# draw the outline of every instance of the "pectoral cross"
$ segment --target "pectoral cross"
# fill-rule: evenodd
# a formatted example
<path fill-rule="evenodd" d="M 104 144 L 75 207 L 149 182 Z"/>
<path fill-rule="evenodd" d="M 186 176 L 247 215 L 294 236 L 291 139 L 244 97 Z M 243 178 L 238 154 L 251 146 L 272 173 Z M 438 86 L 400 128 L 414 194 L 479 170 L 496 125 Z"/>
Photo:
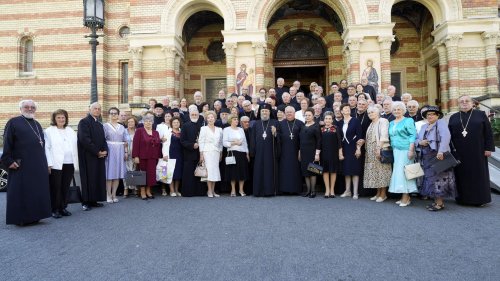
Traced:
<path fill-rule="evenodd" d="M 40 144 L 43 149 L 44 142 L 43 144 L 43 142 L 41 138 L 40 137 L 39 142 Z"/>
<path fill-rule="evenodd" d="M 465 138 L 468 133 L 465 129 L 462 131 L 462 134 L 464 138 Z"/>
<path fill-rule="evenodd" d="M 290 139 L 293 140 L 293 136 L 294 137 L 292 132 L 291 134 L 290 132 Z"/>
<path fill-rule="evenodd" d="M 263 139 L 265 140 L 267 136 L 266 132 L 265 131 L 262 135 Z"/>

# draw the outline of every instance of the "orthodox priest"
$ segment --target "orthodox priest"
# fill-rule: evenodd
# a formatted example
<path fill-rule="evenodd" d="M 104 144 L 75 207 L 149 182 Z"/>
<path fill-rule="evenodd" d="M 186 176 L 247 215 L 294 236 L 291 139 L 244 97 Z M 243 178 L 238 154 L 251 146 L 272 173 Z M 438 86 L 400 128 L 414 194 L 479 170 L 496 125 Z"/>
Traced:
<path fill-rule="evenodd" d="M 43 129 L 41 126 L 34 118 L 37 107 L 33 100 L 24 100 L 19 103 L 21 116 L 15 117 L 9 120 L 5 126 L 4 135 L 4 146 L 1 161 L 8 170 L 8 184 L 6 218 L 6 223 L 22 226 L 38 223 L 40 220 L 51 216 L 51 206 L 49 184 L 49 175 L 47 162 L 44 147 L 45 143 Z"/>
<path fill-rule="evenodd" d="M 456 156 L 462 163 L 455 168 L 455 172 L 457 191 L 456 201 L 461 204 L 480 206 L 491 202 L 490 181 L 487 158 L 491 156 L 491 152 L 495 150 L 491 125 L 485 113 L 479 110 L 474 110 L 472 100 L 470 96 L 465 95 L 458 98 L 460 111 L 452 115 L 449 120 L 449 127 L 451 135 L 452 146 L 456 148 Z"/>
<path fill-rule="evenodd" d="M 276 194 L 278 185 L 278 168 L 277 159 L 279 155 L 279 145 L 278 120 L 270 119 L 271 109 L 271 105 L 267 104 L 260 107 L 261 120 L 256 120 L 251 131 L 250 142 L 250 154 L 254 159 L 253 182 L 253 195 L 258 197 L 263 196 L 272 196 Z"/>
<path fill-rule="evenodd" d="M 89 114 L 79 122 L 78 127 L 77 139 L 79 161 L 82 190 L 82 207 L 84 211 L 89 211 L 93 207 L 101 207 L 104 205 L 98 201 L 106 201 L 106 183 L 105 158 L 107 157 L 108 149 L 103 126 L 99 119 L 101 115 L 101 105 L 96 102 L 90 105 L 89 110 Z"/>
<path fill-rule="evenodd" d="M 198 138 L 201 126 L 202 126 L 201 120 L 198 109 L 196 105 L 191 105 L 189 108 L 189 121 L 183 125 L 180 141 L 183 148 L 183 155 L 182 196 L 186 197 L 199 196 L 203 195 L 202 186 L 199 177 L 194 177 L 194 172 L 200 159 L 199 156 L 200 155 L 199 150 Z"/>
<path fill-rule="evenodd" d="M 299 139 L 300 131 L 305 126 L 303 122 L 295 118 L 295 108 L 291 106 L 287 106 L 285 109 L 285 117 L 286 119 L 279 122 L 278 130 L 280 134 L 280 141 L 281 149 L 279 167 L 279 180 L 280 192 L 287 194 L 298 194 L 302 192 L 302 177 L 300 167 L 300 162 L 298 161 Z"/>

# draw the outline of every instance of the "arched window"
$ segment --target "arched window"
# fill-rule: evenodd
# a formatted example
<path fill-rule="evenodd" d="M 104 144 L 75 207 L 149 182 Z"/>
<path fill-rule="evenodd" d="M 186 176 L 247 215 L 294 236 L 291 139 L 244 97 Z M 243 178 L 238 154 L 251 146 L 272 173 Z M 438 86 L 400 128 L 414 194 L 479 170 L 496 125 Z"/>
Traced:
<path fill-rule="evenodd" d="M 23 72 L 33 72 L 33 40 L 30 38 L 25 38 L 21 40 L 20 61 L 20 71 Z"/>

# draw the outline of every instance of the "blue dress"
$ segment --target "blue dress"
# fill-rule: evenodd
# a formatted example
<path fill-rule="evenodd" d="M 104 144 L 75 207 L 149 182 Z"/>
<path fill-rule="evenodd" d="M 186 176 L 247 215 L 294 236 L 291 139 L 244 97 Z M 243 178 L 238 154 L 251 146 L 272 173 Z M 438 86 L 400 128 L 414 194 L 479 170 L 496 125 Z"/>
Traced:
<path fill-rule="evenodd" d="M 362 162 L 360 158 L 356 158 L 355 153 L 356 151 L 357 141 L 362 138 L 362 129 L 361 124 L 359 120 L 355 118 L 351 118 L 347 124 L 347 129 L 345 133 L 343 128 L 344 126 L 344 120 L 339 121 L 339 125 L 338 129 L 341 130 L 342 144 L 343 154 L 344 158 L 343 165 L 343 174 L 347 176 L 352 176 L 361 175 L 362 166 Z"/>
<path fill-rule="evenodd" d="M 172 132 L 171 136 L 169 152 L 169 158 L 174 159 L 176 159 L 176 162 L 173 176 L 173 180 L 181 180 L 182 178 L 183 161 L 182 148 L 180 138 L 180 132 L 177 136 L 175 132 Z"/>
<path fill-rule="evenodd" d="M 416 129 L 412 118 L 404 118 L 396 124 L 395 121 L 391 121 L 389 127 L 389 134 L 394 157 L 393 171 L 389 188 L 389 192 L 394 193 L 412 193 L 417 191 L 416 179 L 407 180 L 404 171 L 404 166 L 412 163 L 415 161 L 408 159 L 408 153 L 410 144 L 415 142 L 416 136 Z"/>

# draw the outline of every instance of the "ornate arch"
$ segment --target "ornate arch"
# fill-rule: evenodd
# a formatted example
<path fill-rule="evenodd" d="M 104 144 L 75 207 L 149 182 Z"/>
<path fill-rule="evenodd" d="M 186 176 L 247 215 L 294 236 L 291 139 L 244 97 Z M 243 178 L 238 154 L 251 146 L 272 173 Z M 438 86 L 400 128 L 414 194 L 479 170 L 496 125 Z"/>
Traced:
<path fill-rule="evenodd" d="M 345 29 L 346 28 L 351 25 L 358 24 L 364 24 L 368 23 L 368 10 L 363 0 L 323 0 L 323 2 L 331 7 L 338 15 Z M 269 1 L 254 1 L 250 7 L 247 17 L 246 25 L 248 30 L 263 30 L 267 29 L 267 25 L 273 14 L 284 4 L 289 0 L 271 0 Z"/>
<path fill-rule="evenodd" d="M 230 0 L 169 0 L 163 10 L 161 18 L 161 33 L 166 34 L 175 34 L 180 37 L 182 37 L 182 30 L 184 25 L 189 17 L 199 11 L 211 11 L 220 15 L 224 20 L 224 30 L 234 30 L 236 21 L 236 13 Z"/>
<path fill-rule="evenodd" d="M 462 4 L 460 0 L 414 0 L 417 2 L 425 6 L 430 12 L 433 18 L 435 27 L 436 26 L 446 21 L 459 20 L 463 18 Z M 380 12 L 380 19 L 382 23 L 391 23 L 391 13 L 393 5 L 397 3 L 406 0 L 381 0 L 379 14 Z"/>

